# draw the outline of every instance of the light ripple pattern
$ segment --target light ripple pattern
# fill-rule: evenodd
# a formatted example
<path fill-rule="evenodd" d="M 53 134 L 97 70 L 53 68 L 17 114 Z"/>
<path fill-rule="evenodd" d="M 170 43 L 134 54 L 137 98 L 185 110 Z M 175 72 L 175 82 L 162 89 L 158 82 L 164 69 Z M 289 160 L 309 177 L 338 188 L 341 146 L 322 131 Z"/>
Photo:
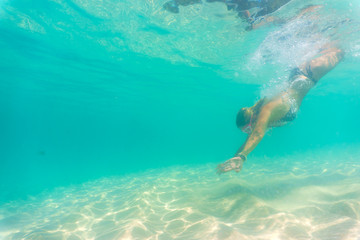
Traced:
<path fill-rule="evenodd" d="M 239 174 L 232 173 L 219 176 L 215 175 L 215 164 L 200 166 L 177 166 L 128 175 L 105 178 L 79 185 L 60 188 L 42 194 L 27 200 L 8 203 L 1 206 L 0 215 L 0 238 L 5 240 L 34 239 L 56 240 L 61 239 L 74 240 L 85 239 L 89 240 L 130 239 L 270 239 L 296 239 L 357 240 L 360 235 L 360 152 L 358 147 L 353 149 L 336 148 L 303 153 L 275 159 L 267 158 L 253 158 L 246 163 L 243 171 Z"/>

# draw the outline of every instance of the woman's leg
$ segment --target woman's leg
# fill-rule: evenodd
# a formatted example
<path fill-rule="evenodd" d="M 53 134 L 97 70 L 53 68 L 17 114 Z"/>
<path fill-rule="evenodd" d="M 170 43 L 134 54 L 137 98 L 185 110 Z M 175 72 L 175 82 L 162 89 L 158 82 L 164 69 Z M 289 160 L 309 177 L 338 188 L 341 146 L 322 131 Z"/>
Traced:
<path fill-rule="evenodd" d="M 300 66 L 300 69 L 304 72 L 308 74 L 313 80 L 317 82 L 318 81 L 331 70 L 340 62 L 344 55 L 343 51 L 335 47 L 334 47 L 323 50 L 323 51 L 319 53 L 322 55 Z"/>

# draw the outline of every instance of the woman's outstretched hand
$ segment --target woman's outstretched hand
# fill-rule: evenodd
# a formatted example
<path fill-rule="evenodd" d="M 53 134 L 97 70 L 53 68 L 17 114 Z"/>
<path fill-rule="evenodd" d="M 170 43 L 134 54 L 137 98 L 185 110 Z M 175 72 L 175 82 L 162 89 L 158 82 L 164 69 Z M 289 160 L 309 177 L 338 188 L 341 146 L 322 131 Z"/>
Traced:
<path fill-rule="evenodd" d="M 222 174 L 226 172 L 234 170 L 235 172 L 239 172 L 242 168 L 243 164 L 245 160 L 244 158 L 240 157 L 234 157 L 217 166 L 217 174 Z"/>

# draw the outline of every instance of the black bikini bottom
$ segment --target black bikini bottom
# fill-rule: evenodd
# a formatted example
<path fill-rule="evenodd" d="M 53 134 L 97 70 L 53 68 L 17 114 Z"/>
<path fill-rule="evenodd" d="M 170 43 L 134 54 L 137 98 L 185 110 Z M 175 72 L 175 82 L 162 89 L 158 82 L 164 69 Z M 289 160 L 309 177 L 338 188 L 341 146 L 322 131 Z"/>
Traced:
<path fill-rule="evenodd" d="M 312 73 L 311 69 L 309 65 L 306 69 L 306 73 L 303 71 L 298 67 L 295 68 L 291 70 L 289 77 L 289 81 L 291 82 L 295 80 L 299 76 L 304 76 L 309 79 L 315 84 L 318 82 L 313 78 L 313 71 Z"/>

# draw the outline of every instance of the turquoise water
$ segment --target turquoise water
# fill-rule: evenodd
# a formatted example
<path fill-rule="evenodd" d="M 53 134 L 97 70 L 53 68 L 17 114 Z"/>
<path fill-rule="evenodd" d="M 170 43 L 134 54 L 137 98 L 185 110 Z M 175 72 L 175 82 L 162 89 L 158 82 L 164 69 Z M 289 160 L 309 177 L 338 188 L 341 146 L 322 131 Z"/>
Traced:
<path fill-rule="evenodd" d="M 221 3 L 206 3 L 183 7 L 178 15 L 163 11 L 164 1 L 130 1 L 56 0 L 52 1 L 0 0 L 0 71 L 0 239 L 359 239 L 360 235 L 360 129 L 358 124 L 360 115 L 360 3 L 356 1 L 292 1 L 273 14 L 289 21 L 285 24 L 268 26 L 251 32 L 244 31 L 246 24 Z M 280 90 L 293 67 L 315 56 L 317 47 L 335 40 L 345 53 L 345 59 L 318 83 L 305 98 L 296 120 L 286 126 L 270 130 L 260 144 L 250 155 L 241 173 L 216 176 L 215 165 L 231 158 L 246 137 L 235 127 L 235 117 L 239 108 L 251 105 L 262 96 L 272 95 Z M 307 20 L 289 20 L 307 4 L 325 4 Z"/>

